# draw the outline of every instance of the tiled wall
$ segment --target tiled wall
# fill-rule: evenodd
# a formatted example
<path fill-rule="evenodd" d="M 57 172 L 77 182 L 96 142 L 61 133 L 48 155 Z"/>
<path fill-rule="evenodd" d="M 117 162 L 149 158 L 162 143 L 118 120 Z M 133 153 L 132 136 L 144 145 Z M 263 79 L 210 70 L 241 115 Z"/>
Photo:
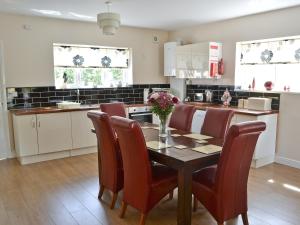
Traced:
<path fill-rule="evenodd" d="M 8 98 L 8 108 L 38 107 L 42 107 L 55 106 L 57 102 L 66 101 L 77 101 L 77 89 L 57 89 L 51 86 L 49 87 L 40 87 L 18 88 L 14 88 L 17 93 L 17 97 Z M 120 101 L 129 104 L 134 104 L 143 103 L 143 92 L 144 88 L 168 88 L 171 86 L 168 84 L 147 84 L 143 85 L 133 85 L 129 87 L 111 88 L 103 88 L 83 89 L 79 89 L 80 92 L 79 99 L 82 104 L 98 104 L 108 102 L 116 101 Z M 28 93 L 28 99 L 25 98 L 26 94 L 24 93 Z"/>
<path fill-rule="evenodd" d="M 237 106 L 238 102 L 238 99 L 245 99 L 249 97 L 267 97 L 272 98 L 272 109 L 278 110 L 279 109 L 280 99 L 280 94 L 278 93 L 257 92 L 245 91 L 234 91 L 236 87 L 229 85 L 228 86 L 222 85 L 187 85 L 187 94 L 191 99 L 191 101 L 194 101 L 194 94 L 197 93 L 205 93 L 205 90 L 212 90 L 213 92 L 213 102 L 216 103 L 222 103 L 221 98 L 227 87 L 232 97 L 231 105 L 236 106 Z"/>

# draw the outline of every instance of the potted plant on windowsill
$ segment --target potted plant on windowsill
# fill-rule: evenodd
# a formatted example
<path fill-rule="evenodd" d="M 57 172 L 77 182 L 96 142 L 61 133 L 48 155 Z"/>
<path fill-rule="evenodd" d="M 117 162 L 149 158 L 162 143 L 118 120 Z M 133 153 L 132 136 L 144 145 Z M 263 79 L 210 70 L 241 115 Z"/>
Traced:
<path fill-rule="evenodd" d="M 157 92 L 150 94 L 148 97 L 148 102 L 152 107 L 151 111 L 158 116 L 160 120 L 159 135 L 161 137 L 166 137 L 167 135 L 167 129 L 166 124 L 168 116 L 170 115 L 173 110 L 175 104 L 179 103 L 179 99 L 175 96 L 171 94 L 164 92 Z"/>

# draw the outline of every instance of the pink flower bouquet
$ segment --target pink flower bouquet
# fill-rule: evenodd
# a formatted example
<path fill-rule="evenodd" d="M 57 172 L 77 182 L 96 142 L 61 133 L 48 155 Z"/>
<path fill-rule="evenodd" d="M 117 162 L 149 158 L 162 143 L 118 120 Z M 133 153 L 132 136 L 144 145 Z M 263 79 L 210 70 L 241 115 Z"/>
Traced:
<path fill-rule="evenodd" d="M 160 130 L 160 132 L 165 133 L 166 125 L 166 121 L 168 116 L 172 111 L 174 107 L 175 104 L 179 103 L 179 99 L 175 96 L 171 94 L 164 92 L 155 92 L 157 93 L 150 94 L 148 97 L 148 102 L 152 107 L 151 111 L 159 117 L 161 124 L 159 125 L 161 125 L 160 129 L 163 129 L 162 131 Z"/>

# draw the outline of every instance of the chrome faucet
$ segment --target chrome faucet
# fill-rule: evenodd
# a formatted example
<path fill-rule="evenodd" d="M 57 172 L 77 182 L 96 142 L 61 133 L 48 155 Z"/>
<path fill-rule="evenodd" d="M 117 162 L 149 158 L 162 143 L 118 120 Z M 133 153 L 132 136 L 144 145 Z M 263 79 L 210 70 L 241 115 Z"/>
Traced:
<path fill-rule="evenodd" d="M 77 102 L 80 103 L 80 102 L 79 98 L 80 94 L 79 88 L 78 87 L 76 91 L 77 95 Z"/>

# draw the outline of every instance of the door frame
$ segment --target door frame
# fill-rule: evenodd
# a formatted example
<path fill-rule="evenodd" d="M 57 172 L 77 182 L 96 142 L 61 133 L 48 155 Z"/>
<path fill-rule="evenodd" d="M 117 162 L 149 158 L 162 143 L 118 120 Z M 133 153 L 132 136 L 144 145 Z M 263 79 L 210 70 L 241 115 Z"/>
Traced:
<path fill-rule="evenodd" d="M 9 135 L 8 115 L 7 105 L 6 94 L 5 74 L 4 61 L 4 49 L 3 41 L 0 40 L 0 92 L 1 90 L 0 97 L 0 105 L 2 102 L 2 107 L 3 113 L 2 117 L 4 132 L 4 137 L 5 141 L 4 146 L 5 146 L 4 153 L 5 158 L 10 158 L 11 156 L 11 151 Z M 1 113 L 0 115 L 1 117 Z"/>

